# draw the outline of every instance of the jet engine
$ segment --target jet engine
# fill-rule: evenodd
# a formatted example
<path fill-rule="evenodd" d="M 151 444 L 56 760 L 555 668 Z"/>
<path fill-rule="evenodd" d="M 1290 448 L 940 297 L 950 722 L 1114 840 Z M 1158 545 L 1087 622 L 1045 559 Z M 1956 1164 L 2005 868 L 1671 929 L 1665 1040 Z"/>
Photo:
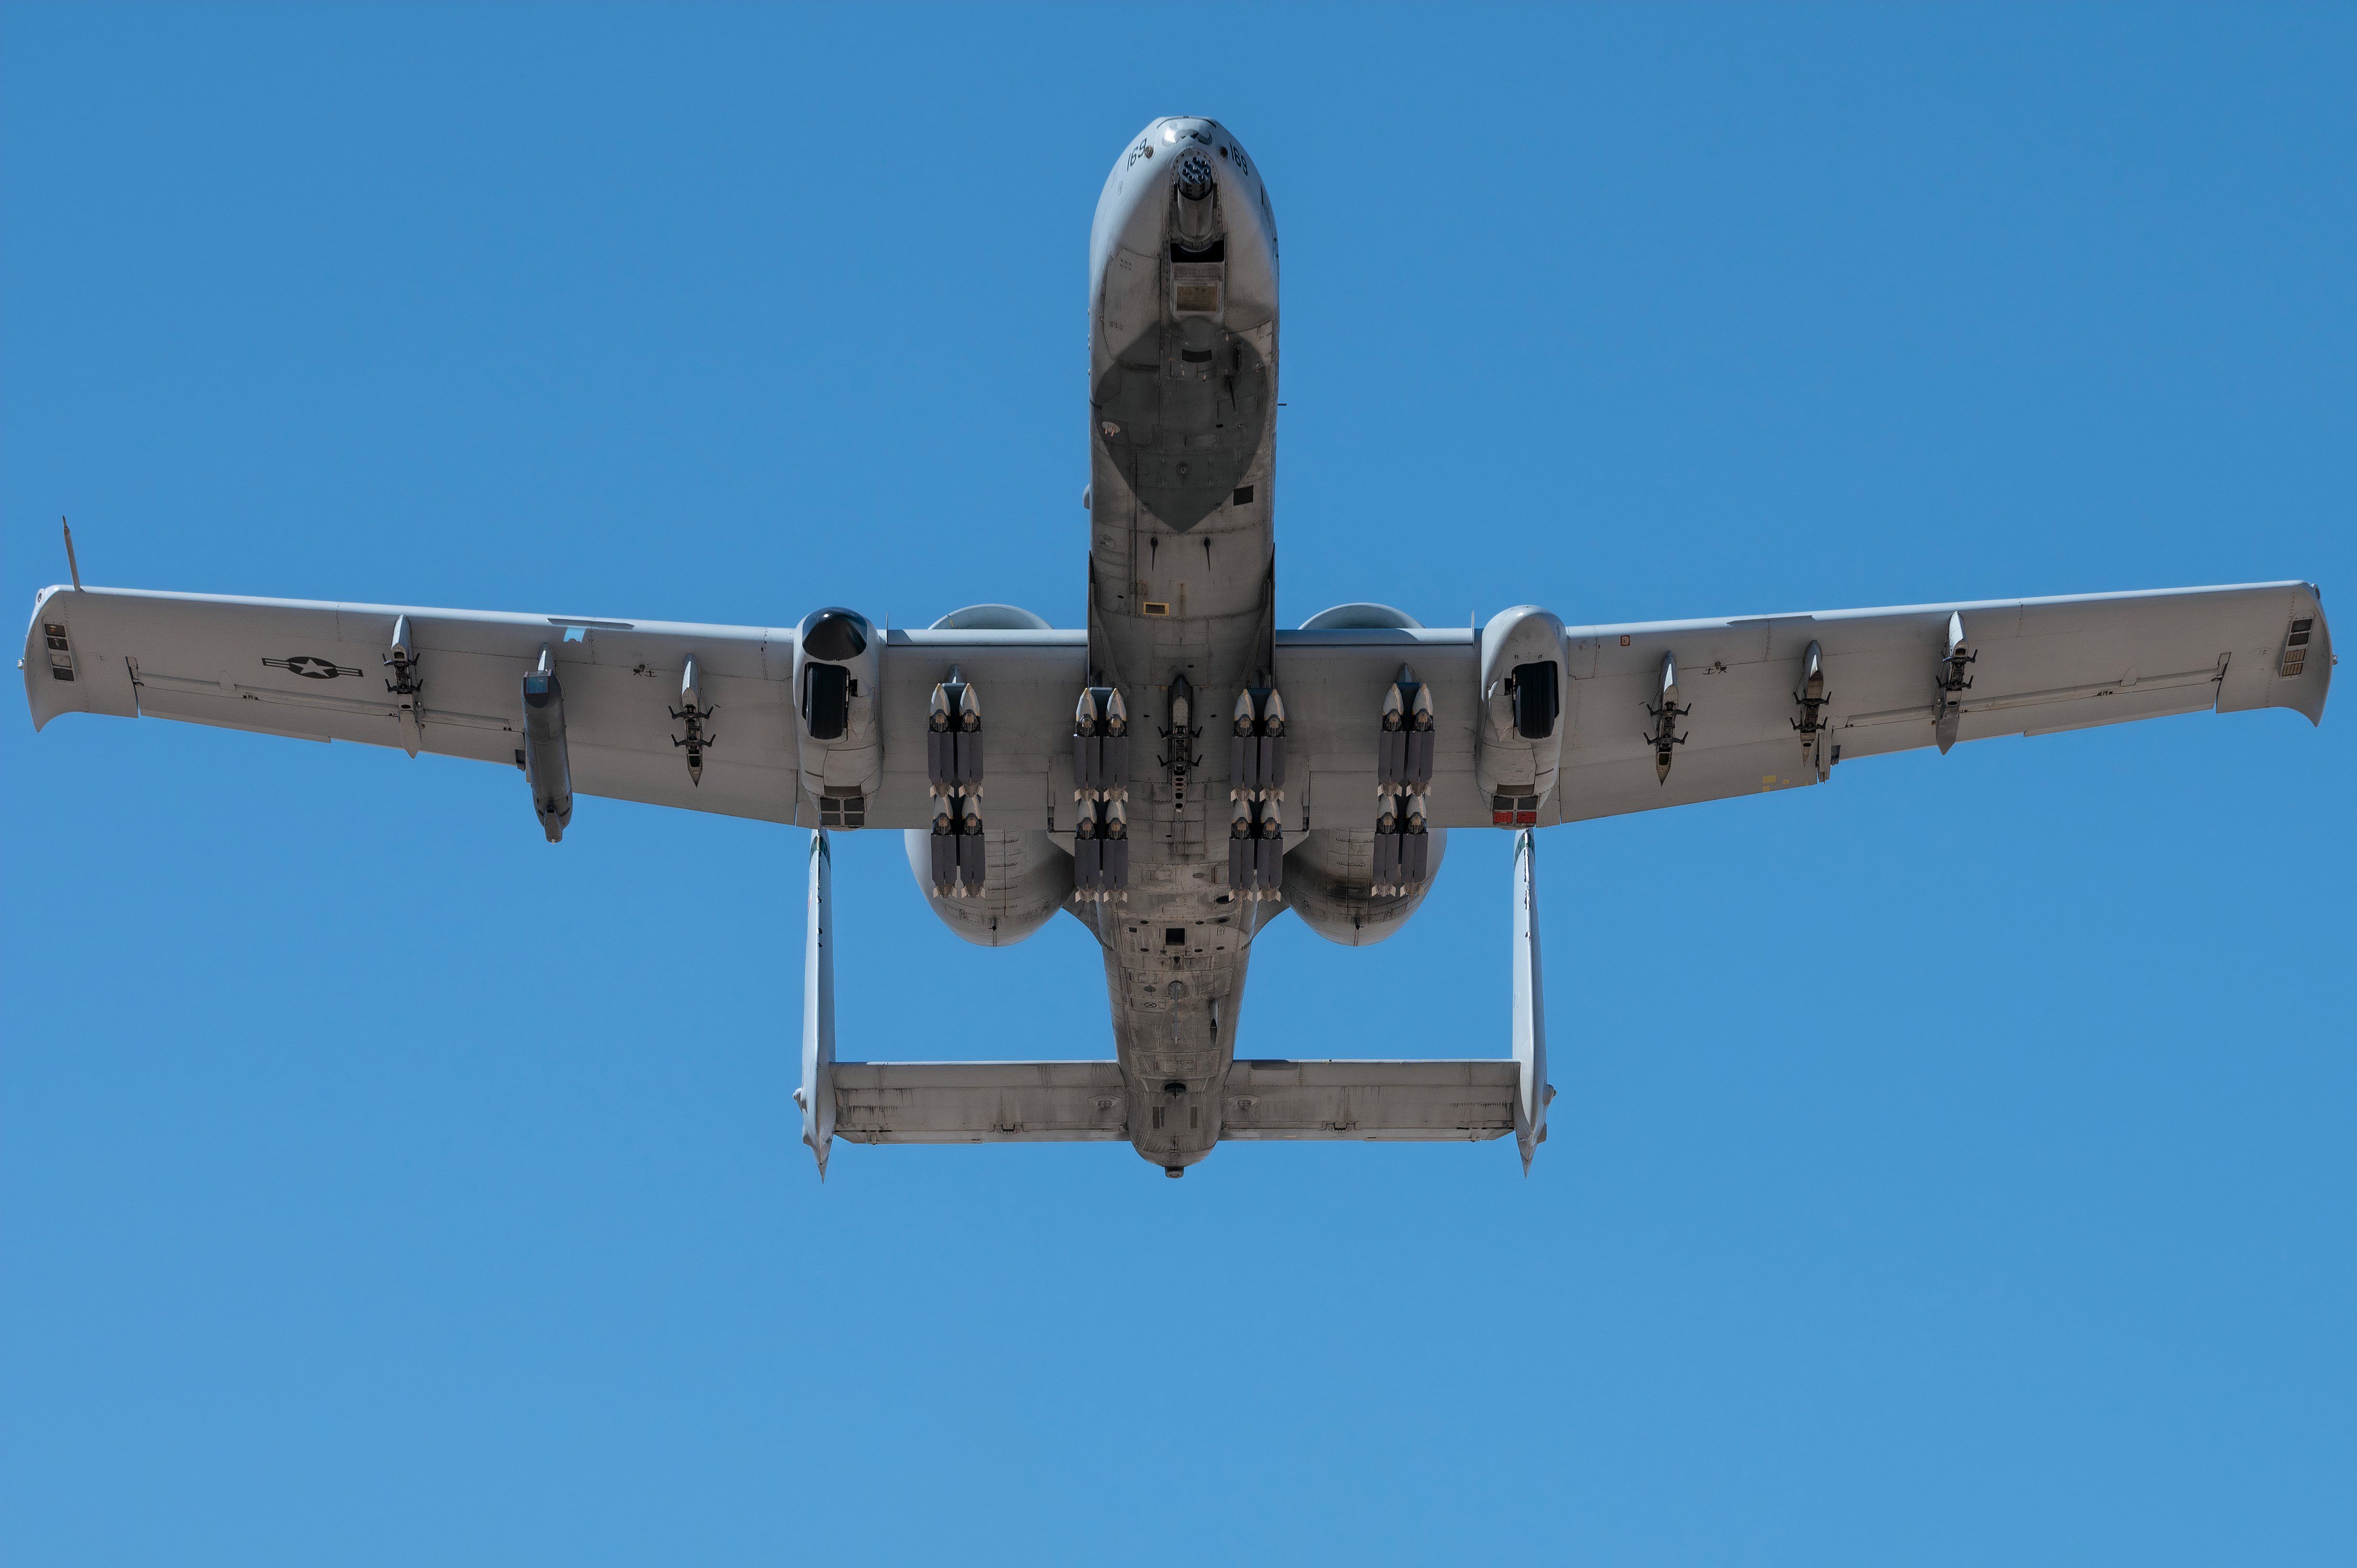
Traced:
<path fill-rule="evenodd" d="M 960 938 L 980 946 L 1011 946 L 1037 931 L 1071 898 L 1073 889 L 1073 861 L 1044 830 L 983 830 L 985 879 L 978 894 L 945 897 L 936 891 L 931 830 L 910 829 L 904 833 L 911 871 L 931 910 Z"/>
<path fill-rule="evenodd" d="M 1284 900 L 1322 938 L 1344 945 L 1369 946 L 1395 933 L 1421 903 L 1445 856 L 1446 829 L 1429 829 L 1429 869 L 1424 880 L 1409 885 L 1405 894 L 1374 894 L 1376 832 L 1370 828 L 1314 829 L 1299 835 L 1287 846 L 1283 862 Z"/>

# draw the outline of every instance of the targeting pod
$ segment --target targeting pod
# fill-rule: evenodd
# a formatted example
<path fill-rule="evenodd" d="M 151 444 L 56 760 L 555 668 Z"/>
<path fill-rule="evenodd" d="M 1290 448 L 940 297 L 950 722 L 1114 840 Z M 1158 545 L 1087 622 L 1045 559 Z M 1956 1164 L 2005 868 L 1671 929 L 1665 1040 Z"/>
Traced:
<path fill-rule="evenodd" d="M 549 843 L 560 842 L 573 811 L 563 697 L 549 646 L 543 643 L 537 666 L 523 678 L 522 693 L 524 723 L 524 747 L 519 755 L 533 797 L 534 808 Z"/>

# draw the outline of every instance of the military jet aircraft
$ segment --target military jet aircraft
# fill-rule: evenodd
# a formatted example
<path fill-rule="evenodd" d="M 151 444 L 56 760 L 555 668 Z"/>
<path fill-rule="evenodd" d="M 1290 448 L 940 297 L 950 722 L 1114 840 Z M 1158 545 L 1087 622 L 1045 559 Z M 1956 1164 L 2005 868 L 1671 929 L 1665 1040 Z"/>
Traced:
<path fill-rule="evenodd" d="M 1105 181 L 1091 235 L 1087 626 L 1066 631 L 1010 606 L 975 605 L 909 631 L 839 607 L 772 628 L 85 588 L 75 583 L 39 595 L 22 665 L 36 727 L 65 711 L 160 718 L 473 758 L 518 768 L 545 838 L 560 841 L 579 793 L 733 814 L 811 829 L 801 1121 L 823 1178 L 834 1137 L 871 1144 L 1124 1140 L 1174 1177 L 1224 1139 L 1517 1140 L 1524 1170 L 1547 1130 L 1534 830 L 1598 817 L 1825 783 L 1843 766 L 1902 749 L 2179 714 L 2285 706 L 2320 723 L 2333 662 L 2317 588 L 2301 582 L 1606 626 L 1575 626 L 1527 605 L 1464 628 L 1431 628 L 1380 603 L 1339 606 L 1290 630 L 1275 626 L 1273 536 L 1279 349 L 1278 231 L 1261 168 L 1216 120 L 1158 118 L 1126 145 Z M 1101 1061 L 888 1063 L 835 1060 L 829 834 L 899 830 L 928 905 L 960 938 L 989 947 L 1021 941 L 1062 909 L 1092 929 L 1103 950 L 1115 1055 Z M 1331 941 L 1365 946 L 1399 929 L 1439 873 L 1452 828 L 1514 833 L 1512 1053 L 1495 1060 L 1272 1060 L 1235 1057 L 1242 987 L 1254 936 L 1287 909 Z"/>

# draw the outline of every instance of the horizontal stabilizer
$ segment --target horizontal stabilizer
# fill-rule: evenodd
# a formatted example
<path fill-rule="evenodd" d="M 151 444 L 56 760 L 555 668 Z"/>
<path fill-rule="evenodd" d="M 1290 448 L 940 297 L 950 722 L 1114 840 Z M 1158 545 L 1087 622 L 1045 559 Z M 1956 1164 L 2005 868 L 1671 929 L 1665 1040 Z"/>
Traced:
<path fill-rule="evenodd" d="M 1239 1059 L 1230 1069 L 1223 1099 L 1222 1138 L 1246 1140 L 1470 1141 L 1495 1138 L 1513 1130 L 1518 1064 L 1512 1060 L 1338 1060 L 1297 1061 Z"/>
<path fill-rule="evenodd" d="M 1127 1090 L 1114 1061 L 839 1063 L 833 1065 L 836 1137 L 871 1144 L 1116 1141 L 1127 1138 Z M 1512 1060 L 1340 1061 L 1237 1060 L 1230 1069 L 1222 1103 L 1222 1139 L 1261 1140 L 1477 1141 L 1512 1132 L 1518 1065 Z"/>
<path fill-rule="evenodd" d="M 833 1069 L 838 1138 L 867 1144 L 944 1144 L 1005 1142 L 1116 1141 L 1126 1137 L 1125 1091 L 1118 1063 L 1112 1061 L 1060 1061 L 1053 1062 L 948 1062 L 867 1063 L 837 1062 Z"/>

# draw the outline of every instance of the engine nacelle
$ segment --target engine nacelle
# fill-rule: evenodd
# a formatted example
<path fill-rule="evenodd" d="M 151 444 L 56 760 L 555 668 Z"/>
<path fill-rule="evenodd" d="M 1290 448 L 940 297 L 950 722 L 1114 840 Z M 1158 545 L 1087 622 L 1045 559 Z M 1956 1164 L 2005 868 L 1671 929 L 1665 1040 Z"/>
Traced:
<path fill-rule="evenodd" d="M 1011 946 L 1037 931 L 1071 898 L 1073 889 L 1073 863 L 1070 854 L 1058 847 L 1048 832 L 1039 830 L 985 830 L 985 879 L 978 896 L 943 898 L 934 892 L 931 831 L 911 828 L 904 833 L 911 871 L 931 908 L 958 937 L 980 946 Z"/>
<path fill-rule="evenodd" d="M 813 612 L 802 624 L 795 642 L 794 696 L 798 716 L 800 768 L 803 789 L 820 812 L 819 826 L 834 830 L 865 827 L 866 804 L 881 779 L 883 761 L 879 715 L 881 638 L 867 618 L 845 608 L 830 607 Z"/>
<path fill-rule="evenodd" d="M 1317 934 L 1333 942 L 1355 946 L 1372 945 L 1396 932 L 1422 902 L 1445 856 L 1447 830 L 1430 829 L 1429 876 L 1403 895 L 1373 895 L 1375 832 L 1371 828 L 1316 829 L 1298 835 L 1286 849 L 1283 872 L 1284 899 Z"/>
<path fill-rule="evenodd" d="M 1558 617 L 1527 605 L 1499 613 L 1483 628 L 1480 642 L 1480 715 L 1476 746 L 1476 782 L 1491 805 L 1494 826 L 1535 825 L 1540 803 L 1555 789 L 1559 768 L 1565 705 L 1570 695 L 1566 668 L 1564 628 Z"/>

